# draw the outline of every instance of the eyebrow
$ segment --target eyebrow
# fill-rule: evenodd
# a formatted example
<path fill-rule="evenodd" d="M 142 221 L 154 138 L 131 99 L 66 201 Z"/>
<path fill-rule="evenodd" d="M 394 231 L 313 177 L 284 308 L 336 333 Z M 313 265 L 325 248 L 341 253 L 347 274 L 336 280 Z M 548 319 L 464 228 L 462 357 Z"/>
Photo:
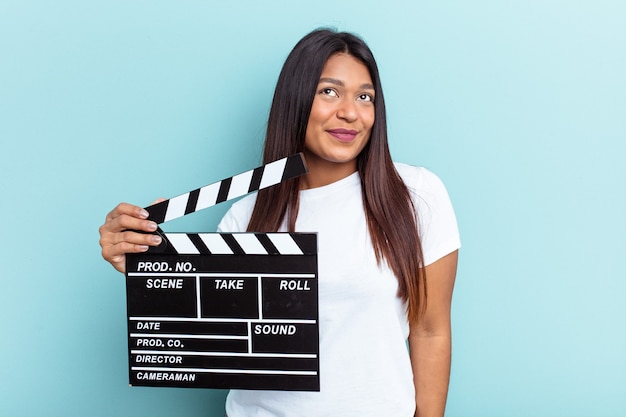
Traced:
<path fill-rule="evenodd" d="M 327 77 L 324 77 L 319 80 L 320 83 L 325 82 L 333 84 L 344 87 L 345 83 L 341 80 Z M 362 89 L 366 89 L 375 90 L 374 86 L 372 84 L 368 83 L 364 83 L 358 88 Z"/>

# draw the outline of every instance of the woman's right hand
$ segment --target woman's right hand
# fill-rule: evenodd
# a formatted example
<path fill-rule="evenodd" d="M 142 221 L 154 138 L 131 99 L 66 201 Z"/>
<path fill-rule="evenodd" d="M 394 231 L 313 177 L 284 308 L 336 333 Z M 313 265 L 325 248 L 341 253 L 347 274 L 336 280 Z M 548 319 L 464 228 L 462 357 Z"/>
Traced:
<path fill-rule="evenodd" d="M 102 249 L 102 257 L 112 265 L 117 270 L 123 273 L 125 272 L 125 253 L 138 253 L 147 251 L 150 246 L 158 246 L 161 242 L 161 237 L 153 233 L 157 230 L 157 225 L 154 221 L 147 220 L 148 216 L 148 212 L 144 209 L 140 207 L 125 203 L 121 203 L 106 215 L 105 223 L 99 228 L 100 238 L 99 242 Z M 135 231 L 147 232 L 145 233 L 139 233 Z M 156 202 L 163 201 L 158 199 Z"/>

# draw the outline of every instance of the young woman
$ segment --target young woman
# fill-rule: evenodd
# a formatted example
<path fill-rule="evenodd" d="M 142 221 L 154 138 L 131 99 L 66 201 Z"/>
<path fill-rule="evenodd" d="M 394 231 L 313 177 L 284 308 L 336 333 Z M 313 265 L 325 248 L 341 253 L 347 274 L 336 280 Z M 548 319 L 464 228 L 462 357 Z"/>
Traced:
<path fill-rule="evenodd" d="M 229 417 L 260 416 L 394 416 L 443 416 L 449 380 L 451 343 L 450 308 L 460 242 L 454 213 L 444 186 L 436 176 L 425 169 L 392 162 L 387 143 L 385 105 L 376 62 L 367 45 L 355 35 L 319 29 L 304 37 L 294 48 L 285 62 L 278 81 L 269 118 L 264 155 L 264 164 L 297 152 L 304 152 L 309 170 L 307 175 L 258 192 L 235 203 L 217 228 L 223 232 L 260 231 L 318 232 L 321 392 L 231 390 L 225 409 Z M 156 225 L 146 219 L 148 214 L 139 207 L 123 203 L 110 212 L 100 230 L 103 257 L 122 272 L 126 253 L 146 251 L 148 246 L 159 244 L 159 237 L 127 230 L 156 231 Z"/>

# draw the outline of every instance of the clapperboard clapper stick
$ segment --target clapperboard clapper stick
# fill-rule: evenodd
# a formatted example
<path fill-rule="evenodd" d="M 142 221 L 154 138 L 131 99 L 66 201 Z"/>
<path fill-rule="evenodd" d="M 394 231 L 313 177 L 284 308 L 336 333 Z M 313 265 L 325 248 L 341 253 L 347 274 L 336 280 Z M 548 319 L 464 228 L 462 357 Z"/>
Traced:
<path fill-rule="evenodd" d="M 148 219 L 158 224 L 173 220 L 220 203 L 237 198 L 252 192 L 275 185 L 279 183 L 303 175 L 308 171 L 302 152 L 267 164 L 194 190 L 170 199 L 155 204 L 145 208 L 149 214 Z M 163 239 L 161 245 L 149 248 L 153 252 L 162 252 L 173 249 L 168 246 L 169 240 L 160 228 L 156 231 Z"/>
<path fill-rule="evenodd" d="M 312 233 L 170 233 L 158 229 L 164 243 L 144 253 L 127 254 L 126 259 L 129 365 L 129 379 L 132 386 L 146 386 L 319 391 L 319 330 L 317 266 L 317 235 Z M 307 173 L 302 154 L 296 154 L 148 207 L 149 219 L 159 224 Z"/>

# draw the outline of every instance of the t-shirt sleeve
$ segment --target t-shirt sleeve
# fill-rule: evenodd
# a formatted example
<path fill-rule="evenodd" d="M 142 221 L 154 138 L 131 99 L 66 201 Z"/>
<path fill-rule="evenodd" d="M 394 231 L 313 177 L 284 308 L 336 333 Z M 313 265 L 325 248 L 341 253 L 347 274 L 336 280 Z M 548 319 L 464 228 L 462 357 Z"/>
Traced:
<path fill-rule="evenodd" d="M 455 213 L 447 191 L 442 181 L 433 173 L 424 168 L 418 168 L 414 191 L 415 203 L 418 215 L 424 261 L 424 265 L 431 264 L 448 254 L 460 248 L 460 237 Z"/>
<path fill-rule="evenodd" d="M 246 232 L 247 226 L 249 222 L 256 199 L 256 194 L 245 197 L 241 200 L 234 203 L 221 220 L 216 230 L 221 233 L 229 233 Z"/>

